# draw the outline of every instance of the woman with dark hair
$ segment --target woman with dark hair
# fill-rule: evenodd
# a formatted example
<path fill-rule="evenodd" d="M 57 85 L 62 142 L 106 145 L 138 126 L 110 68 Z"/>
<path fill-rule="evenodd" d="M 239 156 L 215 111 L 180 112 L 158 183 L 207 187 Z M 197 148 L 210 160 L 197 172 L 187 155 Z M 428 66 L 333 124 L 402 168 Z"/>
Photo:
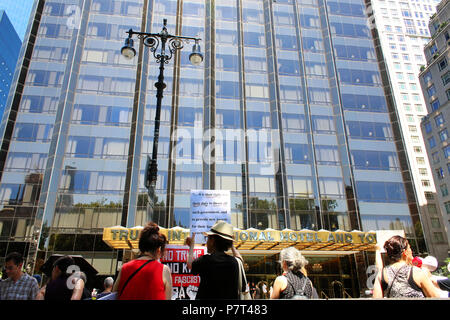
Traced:
<path fill-rule="evenodd" d="M 164 251 L 167 241 L 166 236 L 159 232 L 159 228 L 157 224 L 149 222 L 140 233 L 139 242 L 139 249 L 141 253 L 141 257 L 124 264 L 119 274 L 113 290 L 118 292 L 118 300 L 170 300 L 172 293 L 172 279 L 170 270 L 168 266 L 163 264 L 158 260 L 164 255 Z"/>
<path fill-rule="evenodd" d="M 407 239 L 400 236 L 393 236 L 385 242 L 384 247 L 389 258 L 391 259 L 392 263 L 381 270 L 378 274 L 375 281 L 373 293 L 373 298 L 381 298 L 385 297 L 400 298 L 415 298 L 434 297 L 438 298 L 439 294 L 426 274 L 419 268 L 412 265 L 413 254 Z"/>
<path fill-rule="evenodd" d="M 70 300 L 79 300 L 78 296 L 78 290 L 74 290 L 75 286 L 72 281 L 71 275 L 67 271 L 70 267 L 75 265 L 73 258 L 69 256 L 64 256 L 59 258 L 54 262 L 50 281 L 42 288 L 41 293 L 43 296 L 44 300 L 61 300 L 65 301 Z"/>

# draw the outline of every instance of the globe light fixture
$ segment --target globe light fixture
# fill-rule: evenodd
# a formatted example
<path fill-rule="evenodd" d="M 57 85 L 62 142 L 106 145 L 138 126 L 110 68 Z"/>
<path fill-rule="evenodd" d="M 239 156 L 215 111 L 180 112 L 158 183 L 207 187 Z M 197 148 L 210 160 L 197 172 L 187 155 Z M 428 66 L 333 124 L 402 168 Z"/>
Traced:
<path fill-rule="evenodd" d="M 121 52 L 121 53 L 125 58 L 130 60 L 134 58 L 136 54 L 136 50 L 132 47 L 134 46 L 134 42 L 132 38 L 130 37 L 129 37 L 125 39 L 125 45 L 122 47 Z"/>
<path fill-rule="evenodd" d="M 196 41 L 192 48 L 192 52 L 189 57 L 190 62 L 195 66 L 199 65 L 201 64 L 203 60 L 203 56 L 201 53 L 200 46 L 198 43 L 198 41 Z"/>

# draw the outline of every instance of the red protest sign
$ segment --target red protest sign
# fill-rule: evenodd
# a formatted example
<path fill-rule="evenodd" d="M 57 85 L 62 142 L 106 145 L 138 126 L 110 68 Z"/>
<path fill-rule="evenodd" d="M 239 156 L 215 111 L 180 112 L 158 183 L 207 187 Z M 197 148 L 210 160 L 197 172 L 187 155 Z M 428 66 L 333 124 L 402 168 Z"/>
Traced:
<path fill-rule="evenodd" d="M 172 300 L 181 299 L 194 299 L 200 282 L 200 277 L 197 275 L 192 275 L 189 270 L 186 263 L 189 250 L 189 246 L 171 245 L 166 246 L 164 257 L 161 258 L 161 262 L 170 268 L 172 275 L 172 285 L 173 289 Z M 193 253 L 194 259 L 198 258 L 206 253 L 206 247 L 195 247 Z"/>

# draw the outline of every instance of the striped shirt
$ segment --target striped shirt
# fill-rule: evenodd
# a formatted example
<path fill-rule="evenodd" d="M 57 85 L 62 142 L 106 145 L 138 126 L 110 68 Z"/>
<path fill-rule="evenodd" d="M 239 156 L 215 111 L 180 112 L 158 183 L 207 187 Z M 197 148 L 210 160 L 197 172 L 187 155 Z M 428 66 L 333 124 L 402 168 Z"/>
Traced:
<path fill-rule="evenodd" d="M 0 300 L 34 300 L 39 292 L 39 288 L 36 278 L 32 277 L 25 273 L 23 273 L 20 279 L 15 282 L 9 278 L 0 282 Z"/>

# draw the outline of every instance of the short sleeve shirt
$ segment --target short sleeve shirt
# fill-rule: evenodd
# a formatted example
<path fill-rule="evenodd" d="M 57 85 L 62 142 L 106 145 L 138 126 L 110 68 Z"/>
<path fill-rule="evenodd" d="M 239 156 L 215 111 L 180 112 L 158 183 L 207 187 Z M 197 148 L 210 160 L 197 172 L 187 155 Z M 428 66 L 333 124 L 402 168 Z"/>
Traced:
<path fill-rule="evenodd" d="M 200 276 L 200 283 L 196 298 L 197 299 L 239 299 L 238 284 L 239 271 L 237 259 L 225 253 L 221 252 L 202 256 L 193 261 L 191 273 Z"/>
<path fill-rule="evenodd" d="M 25 273 L 23 273 L 20 279 L 15 282 L 9 278 L 5 280 L 0 282 L 0 300 L 34 300 L 37 295 L 39 291 L 39 287 L 36 278 L 32 277 Z"/>

